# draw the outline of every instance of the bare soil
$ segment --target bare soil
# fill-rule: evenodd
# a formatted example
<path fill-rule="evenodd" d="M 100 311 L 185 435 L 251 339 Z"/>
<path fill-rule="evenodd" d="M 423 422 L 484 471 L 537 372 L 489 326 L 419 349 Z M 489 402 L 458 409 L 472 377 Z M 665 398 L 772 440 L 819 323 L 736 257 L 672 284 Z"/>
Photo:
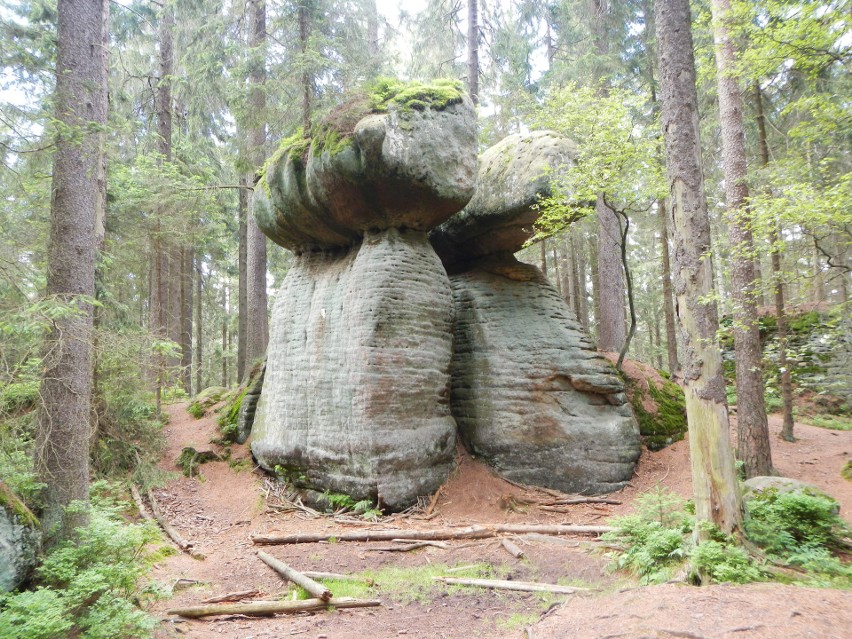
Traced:
<path fill-rule="evenodd" d="M 554 495 L 509 484 L 460 449 L 457 470 L 438 495 L 430 518 L 424 512 L 392 516 L 374 524 L 272 509 L 276 501 L 264 474 L 253 467 L 248 446 L 232 445 L 230 460 L 203 464 L 198 477 L 183 478 L 174 463 L 184 446 L 220 450 L 209 442 L 216 437 L 215 415 L 196 420 L 186 412 L 186 403 L 169 406 L 168 445 L 160 467 L 175 474 L 165 487 L 154 491 L 164 513 L 203 559 L 180 553 L 167 558 L 155 567 L 153 579 L 170 597 L 153 603 L 152 613 L 161 617 L 157 639 L 178 637 L 252 639 L 269 639 L 293 636 L 332 639 L 409 637 L 594 638 L 684 637 L 689 638 L 852 638 L 852 593 L 773 584 L 697 587 L 672 584 L 640 588 L 630 577 L 608 571 L 607 560 L 590 537 L 562 538 L 527 536 L 512 538 L 526 552 L 523 559 L 512 558 L 495 540 L 449 542 L 450 549 L 430 547 L 406 553 L 374 550 L 389 543 L 316 543 L 262 548 L 297 569 L 349 573 L 390 566 L 415 568 L 438 564 L 454 566 L 483 562 L 493 565 L 501 578 L 587 586 L 593 590 L 586 594 L 544 597 L 540 595 L 468 588 L 451 590 L 437 587 L 415 602 L 377 584 L 374 595 L 383 602 L 382 607 L 263 618 L 232 616 L 189 621 L 167 615 L 166 610 L 230 592 L 258 589 L 257 599 L 269 600 L 287 592 L 288 585 L 258 559 L 249 535 L 263 533 L 325 532 L 331 534 L 369 528 L 407 530 L 494 523 L 603 524 L 612 516 L 629 512 L 636 497 L 661 485 L 689 498 L 691 488 L 687 440 L 655 453 L 644 451 L 630 486 L 609 496 L 623 503 L 564 506 L 562 513 L 542 508 Z M 837 499 L 846 518 L 852 510 L 852 483 L 841 478 L 840 470 L 852 454 L 852 434 L 796 424 L 797 441 L 790 444 L 779 439 L 780 418 L 770 417 L 774 460 L 779 473 L 815 484 Z"/>

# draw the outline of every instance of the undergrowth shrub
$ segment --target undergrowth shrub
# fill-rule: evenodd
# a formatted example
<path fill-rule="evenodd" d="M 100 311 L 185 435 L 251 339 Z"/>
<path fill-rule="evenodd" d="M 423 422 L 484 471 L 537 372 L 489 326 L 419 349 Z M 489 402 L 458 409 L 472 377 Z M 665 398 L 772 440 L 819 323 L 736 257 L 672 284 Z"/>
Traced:
<path fill-rule="evenodd" d="M 149 569 L 154 556 L 145 546 L 160 537 L 151 523 L 129 524 L 121 516 L 127 505 L 109 495 L 116 487 L 98 481 L 92 488 L 91 524 L 78 530 L 77 538 L 60 545 L 48 554 L 36 572 L 33 590 L 0 594 L 0 639 L 64 639 L 68 637 L 83 639 L 143 639 L 151 636 L 155 621 L 135 604 L 138 585 Z"/>
<path fill-rule="evenodd" d="M 611 521 L 616 530 L 602 537 L 611 544 L 614 568 L 627 570 L 638 576 L 643 584 L 660 583 L 670 579 L 677 571 L 688 567 L 693 575 L 714 582 L 745 583 L 765 579 L 769 571 L 733 539 L 707 524 L 704 533 L 710 538 L 697 545 L 693 543 L 691 533 L 695 524 L 693 515 L 689 513 L 689 503 L 665 490 L 657 489 L 638 498 L 636 513 Z M 744 528 L 747 538 L 764 551 L 771 562 L 794 567 L 801 571 L 803 583 L 852 588 L 852 567 L 844 565 L 832 552 L 842 547 L 842 541 L 850 531 L 838 514 L 837 503 L 829 497 L 800 491 L 784 493 L 769 489 L 749 499 Z"/>

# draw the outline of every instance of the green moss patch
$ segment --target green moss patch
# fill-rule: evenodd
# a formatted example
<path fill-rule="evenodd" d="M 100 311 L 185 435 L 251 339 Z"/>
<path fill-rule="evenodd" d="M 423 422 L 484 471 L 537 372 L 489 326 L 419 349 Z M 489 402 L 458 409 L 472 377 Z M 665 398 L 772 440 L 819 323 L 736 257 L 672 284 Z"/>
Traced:
<path fill-rule="evenodd" d="M 8 510 L 16 516 L 18 520 L 22 525 L 35 528 L 40 526 L 40 522 L 24 503 L 0 480 L 0 506 Z"/>
<path fill-rule="evenodd" d="M 461 103 L 464 95 L 461 81 L 451 79 L 438 79 L 428 83 L 422 83 L 417 81 L 405 82 L 390 78 L 379 78 L 368 90 L 371 110 L 375 112 L 385 112 L 394 106 L 404 112 L 413 110 L 422 111 L 428 108 L 441 111 L 451 105 Z"/>
<path fill-rule="evenodd" d="M 212 451 L 199 451 L 192 447 L 184 447 L 180 455 L 176 461 L 176 465 L 180 468 L 185 476 L 192 477 L 196 475 L 198 466 L 204 463 L 222 460 L 221 456 Z"/>
<path fill-rule="evenodd" d="M 223 409 L 218 421 L 219 428 L 222 434 L 222 443 L 225 444 L 234 442 L 237 434 L 239 415 L 243 400 L 248 391 L 249 387 L 245 386 L 238 389 L 232 399 L 230 399 Z"/>
<path fill-rule="evenodd" d="M 687 428 L 685 401 L 683 390 L 675 383 L 655 374 L 642 375 L 641 379 L 637 375 L 637 367 L 631 367 L 626 380 L 627 393 L 640 428 L 640 434 L 646 446 L 651 450 L 659 450 L 684 438 Z"/>

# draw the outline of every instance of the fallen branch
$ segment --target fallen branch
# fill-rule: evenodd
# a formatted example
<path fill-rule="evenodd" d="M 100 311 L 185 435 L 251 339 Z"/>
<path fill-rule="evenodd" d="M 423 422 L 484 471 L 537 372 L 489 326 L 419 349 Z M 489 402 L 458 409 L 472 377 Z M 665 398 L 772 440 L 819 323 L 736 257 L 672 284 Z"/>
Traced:
<path fill-rule="evenodd" d="M 393 539 L 392 542 L 399 542 L 406 545 L 388 546 L 378 547 L 372 548 L 368 548 L 367 551 L 380 552 L 380 551 L 395 552 L 407 552 L 426 547 L 437 547 L 443 549 L 447 549 L 451 547 L 447 544 L 434 541 L 412 540 Z"/>
<path fill-rule="evenodd" d="M 324 601 L 329 601 L 333 596 L 331 591 L 321 584 L 294 569 L 283 562 L 262 551 L 258 551 L 257 555 L 266 564 L 286 579 L 296 584 L 315 597 Z"/>
<path fill-rule="evenodd" d="M 375 607 L 382 604 L 377 600 L 361 600 L 350 598 L 334 598 L 326 602 L 320 599 L 312 599 L 296 601 L 254 602 L 253 603 L 219 604 L 179 608 L 168 610 L 167 614 L 190 618 L 197 618 L 218 615 L 239 615 L 262 616 L 280 613 L 291 614 L 300 612 L 324 610 L 330 607 L 341 608 Z"/>
<path fill-rule="evenodd" d="M 131 482 L 130 485 L 130 492 L 133 500 L 141 516 L 145 519 L 149 520 L 154 519 L 148 511 L 140 494 L 135 484 Z"/>
<path fill-rule="evenodd" d="M 203 604 L 211 604 L 234 601 L 238 601 L 249 598 L 260 593 L 258 590 L 254 589 L 253 590 L 249 590 L 227 593 L 223 595 L 207 599 L 200 602 Z"/>
<path fill-rule="evenodd" d="M 558 506 L 582 504 L 598 504 L 621 505 L 622 502 L 614 499 L 604 498 L 581 497 L 577 498 L 572 498 L 560 499 L 542 504 L 545 506 Z"/>
<path fill-rule="evenodd" d="M 332 540 L 362 542 L 392 540 L 404 535 L 423 540 L 482 539 L 494 537 L 504 534 L 517 534 L 534 533 L 556 535 L 599 534 L 614 531 L 612 526 L 552 525 L 497 524 L 489 527 L 475 526 L 463 528 L 412 531 L 394 530 L 390 531 L 386 530 L 310 534 L 278 535 L 253 535 L 251 538 L 254 544 L 263 545 L 313 543 Z"/>
<path fill-rule="evenodd" d="M 517 559 L 524 558 L 524 551 L 519 547 L 515 544 L 509 540 L 504 538 L 501 542 L 502 547 L 514 557 Z"/>
<path fill-rule="evenodd" d="M 181 550 L 195 556 L 192 551 L 193 544 L 182 537 L 172 526 L 161 512 L 151 490 L 147 490 L 147 494 L 154 517 L 164 531 Z"/>
<path fill-rule="evenodd" d="M 532 582 L 507 581 L 483 579 L 472 579 L 441 577 L 433 577 L 433 580 L 449 584 L 473 586 L 496 589 L 510 590 L 526 592 L 547 592 L 561 594 L 572 594 L 583 591 L 588 591 L 588 588 L 582 588 L 563 586 L 555 584 L 548 584 Z"/>
<path fill-rule="evenodd" d="M 303 574 L 307 577 L 314 579 L 324 579 L 340 581 L 352 581 L 365 583 L 369 585 L 374 585 L 374 580 L 368 577 L 335 573 L 315 571 L 304 571 Z"/>
<path fill-rule="evenodd" d="M 406 544 L 420 544 L 422 548 L 422 546 L 430 546 L 442 549 L 449 549 L 451 546 L 448 544 L 438 541 L 433 541 L 417 539 L 401 538 L 396 538 L 391 541 L 395 543 Z"/>

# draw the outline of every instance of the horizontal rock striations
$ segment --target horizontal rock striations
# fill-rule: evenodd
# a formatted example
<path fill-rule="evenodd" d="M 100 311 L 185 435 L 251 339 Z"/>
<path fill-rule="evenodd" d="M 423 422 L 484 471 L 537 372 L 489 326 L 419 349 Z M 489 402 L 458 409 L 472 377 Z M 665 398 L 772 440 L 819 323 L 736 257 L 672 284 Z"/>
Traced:
<path fill-rule="evenodd" d="M 444 85 L 411 91 L 409 84 L 384 102 L 367 105 L 368 114 L 333 114 L 311 141 L 293 140 L 269 161 L 259 187 L 256 214 L 261 229 L 276 242 L 297 254 L 278 294 L 271 321 L 267 366 L 253 427 L 252 451 L 263 468 L 284 473 L 303 489 L 346 494 L 356 500 L 369 499 L 390 510 L 404 509 L 445 482 L 452 465 L 456 428 L 449 409 L 449 372 L 452 344 L 452 291 L 445 269 L 427 239 L 427 231 L 459 210 L 473 194 L 476 175 L 476 140 L 473 108 L 455 85 Z M 363 102 L 343 109 L 365 109 Z"/>
<path fill-rule="evenodd" d="M 572 492 L 597 493 L 619 489 L 631 478 L 640 450 L 639 433 L 621 382 L 611 364 L 597 354 L 565 302 L 535 267 L 518 262 L 513 255 L 531 236 L 538 211 L 533 207 L 541 195 L 549 195 L 548 174 L 573 156 L 573 144 L 550 132 L 510 136 L 482 155 L 477 194 L 463 211 L 440 226 L 429 236 L 451 276 L 456 312 L 451 394 L 451 408 L 466 447 L 492 464 L 501 474 L 516 481 Z"/>

